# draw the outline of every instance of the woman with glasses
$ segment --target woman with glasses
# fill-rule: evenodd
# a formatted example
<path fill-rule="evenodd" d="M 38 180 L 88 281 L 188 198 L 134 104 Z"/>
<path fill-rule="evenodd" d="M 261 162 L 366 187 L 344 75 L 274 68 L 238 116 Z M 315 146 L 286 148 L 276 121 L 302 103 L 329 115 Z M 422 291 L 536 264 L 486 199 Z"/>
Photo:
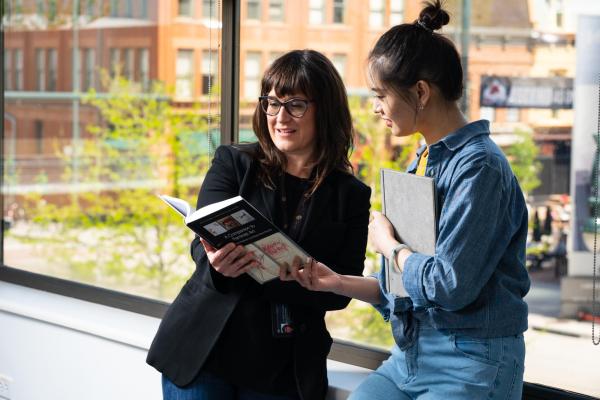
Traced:
<path fill-rule="evenodd" d="M 341 274 L 362 275 L 368 230 L 370 189 L 353 176 L 349 156 L 353 141 L 352 123 L 344 85 L 333 64 L 316 50 L 291 51 L 274 61 L 262 78 L 260 98 L 254 113 L 253 126 L 258 143 L 219 147 L 200 190 L 197 207 L 203 206 L 241 194 L 312 256 Z M 286 282 L 276 279 L 260 285 L 244 272 L 260 266 L 244 248 L 231 243 L 217 250 L 197 237 L 192 243 L 191 252 L 197 268 L 165 314 L 146 360 L 162 373 L 164 399 L 307 399 L 324 399 L 327 389 L 326 359 L 332 342 L 324 321 L 325 311 L 345 308 L 350 298 L 334 294 L 309 291 L 295 282 Z"/>
<path fill-rule="evenodd" d="M 415 23 L 395 26 L 381 36 L 369 56 L 369 79 L 375 95 L 375 110 L 395 136 L 406 136 L 421 131 L 426 143 L 418 152 L 416 161 L 409 167 L 409 172 L 434 178 L 440 211 L 435 252 L 433 256 L 415 252 L 395 239 L 391 223 L 381 214 L 375 212 L 369 230 L 374 249 L 389 259 L 390 265 L 400 271 L 406 295 L 396 296 L 387 292 L 384 272 L 375 277 L 345 276 L 327 267 L 325 262 L 308 262 L 301 271 L 296 264 L 284 279 L 296 279 L 307 288 L 354 297 L 373 304 L 391 323 L 395 343 L 391 357 L 363 382 L 350 398 L 354 400 L 423 399 L 521 399 L 525 350 L 523 333 L 527 328 L 527 304 L 523 301 L 530 284 L 525 265 L 525 249 L 528 220 L 524 197 L 508 162 L 502 152 L 490 138 L 489 121 L 468 122 L 458 107 L 463 88 L 460 58 L 452 42 L 435 31 L 450 21 L 439 0 L 427 4 Z"/>

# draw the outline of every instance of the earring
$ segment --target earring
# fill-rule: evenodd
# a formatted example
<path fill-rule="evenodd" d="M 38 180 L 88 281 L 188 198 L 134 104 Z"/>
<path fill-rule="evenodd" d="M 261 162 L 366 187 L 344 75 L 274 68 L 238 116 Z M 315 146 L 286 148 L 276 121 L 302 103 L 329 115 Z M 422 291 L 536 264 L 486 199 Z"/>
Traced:
<path fill-rule="evenodd" d="M 421 102 L 418 106 L 418 110 L 421 111 L 424 109 L 424 106 Z"/>

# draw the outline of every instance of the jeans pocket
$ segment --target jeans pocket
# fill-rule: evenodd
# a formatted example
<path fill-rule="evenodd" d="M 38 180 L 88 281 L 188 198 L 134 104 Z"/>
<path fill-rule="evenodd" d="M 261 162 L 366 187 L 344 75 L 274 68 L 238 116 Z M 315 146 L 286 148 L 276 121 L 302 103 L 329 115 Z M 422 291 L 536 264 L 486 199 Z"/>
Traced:
<path fill-rule="evenodd" d="M 456 334 L 452 336 L 453 347 L 455 351 L 461 355 L 475 361 L 493 366 L 498 366 L 499 362 L 493 358 L 491 350 L 491 339 L 487 338 L 479 338 Z"/>

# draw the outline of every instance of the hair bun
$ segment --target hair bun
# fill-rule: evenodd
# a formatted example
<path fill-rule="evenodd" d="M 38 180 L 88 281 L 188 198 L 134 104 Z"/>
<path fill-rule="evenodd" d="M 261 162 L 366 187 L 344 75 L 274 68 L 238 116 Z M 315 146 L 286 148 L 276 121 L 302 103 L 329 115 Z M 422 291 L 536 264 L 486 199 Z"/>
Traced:
<path fill-rule="evenodd" d="M 421 12 L 418 21 L 427 28 L 432 31 L 439 30 L 443 26 L 449 23 L 450 17 L 448 13 L 443 9 L 440 0 L 425 2 L 425 6 Z"/>

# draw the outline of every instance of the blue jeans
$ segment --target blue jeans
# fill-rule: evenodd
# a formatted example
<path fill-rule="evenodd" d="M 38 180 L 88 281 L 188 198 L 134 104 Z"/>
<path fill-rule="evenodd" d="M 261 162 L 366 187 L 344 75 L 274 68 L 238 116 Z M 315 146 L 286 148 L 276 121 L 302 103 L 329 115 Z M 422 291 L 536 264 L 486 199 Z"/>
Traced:
<path fill-rule="evenodd" d="M 395 345 L 392 351 L 392 355 L 351 394 L 348 400 L 394 400 L 425 399 L 464 400 L 485 399 L 520 400 L 522 394 L 525 348 L 523 335 L 495 338 L 475 338 L 446 331 L 439 331 L 428 326 L 420 326 L 417 341 L 403 352 Z"/>
<path fill-rule="evenodd" d="M 206 372 L 201 372 L 193 382 L 183 388 L 177 386 L 162 374 L 162 384 L 163 400 L 295 400 L 291 397 L 263 394 L 247 389 L 237 387 L 214 375 Z"/>

